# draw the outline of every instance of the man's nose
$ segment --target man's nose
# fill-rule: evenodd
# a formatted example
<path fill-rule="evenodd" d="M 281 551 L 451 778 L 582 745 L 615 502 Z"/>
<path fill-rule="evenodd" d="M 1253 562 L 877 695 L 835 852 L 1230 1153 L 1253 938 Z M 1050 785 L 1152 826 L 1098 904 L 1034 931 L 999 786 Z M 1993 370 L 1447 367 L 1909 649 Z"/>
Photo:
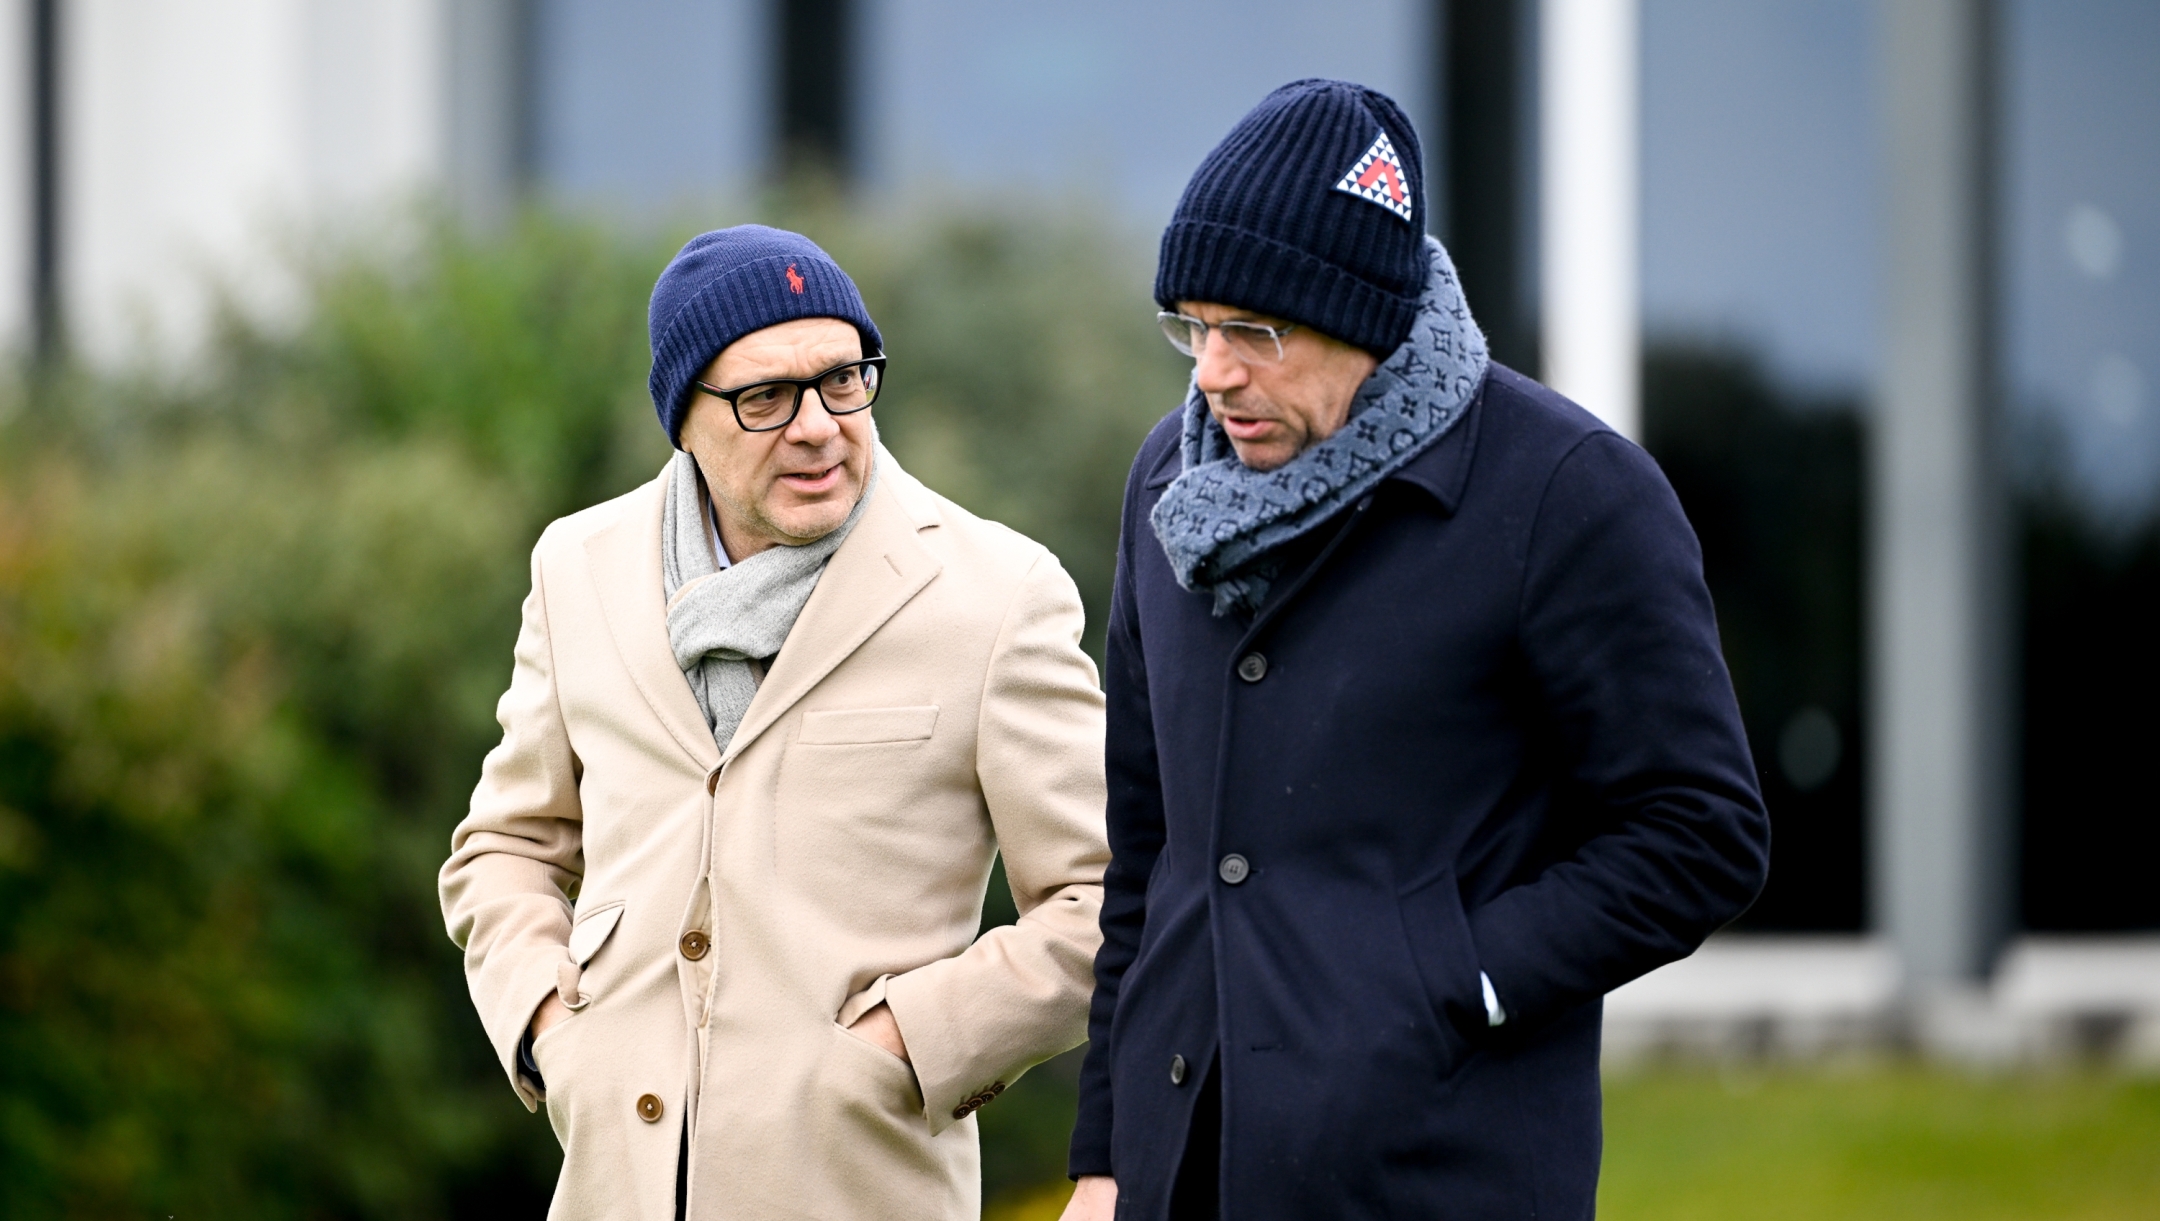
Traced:
<path fill-rule="evenodd" d="M 837 421 L 827 410 L 822 393 L 814 388 L 805 388 L 796 416 L 786 431 L 786 439 L 792 443 L 814 446 L 823 445 L 839 432 Z"/>
<path fill-rule="evenodd" d="M 1211 332 L 1208 336 L 1195 359 L 1196 384 L 1204 393 L 1217 394 L 1240 387 L 1249 380 L 1249 369 L 1230 351 L 1228 341 L 1218 332 Z"/>

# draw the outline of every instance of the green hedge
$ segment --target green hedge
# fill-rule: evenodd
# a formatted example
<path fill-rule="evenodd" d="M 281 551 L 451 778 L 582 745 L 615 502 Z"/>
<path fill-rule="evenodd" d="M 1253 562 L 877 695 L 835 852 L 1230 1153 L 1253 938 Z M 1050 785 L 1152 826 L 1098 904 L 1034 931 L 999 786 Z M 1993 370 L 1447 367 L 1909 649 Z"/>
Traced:
<path fill-rule="evenodd" d="M 691 227 L 638 239 L 537 212 L 485 240 L 427 221 L 321 247 L 298 268 L 306 307 L 287 320 L 224 315 L 201 367 L 166 376 L 60 373 L 14 391 L 0 410 L 0 1214 L 11 1218 L 180 1216 L 414 1218 L 536 1214 L 552 1181 L 553 1136 L 513 1100 L 483 1040 L 436 906 L 432 879 L 495 729 L 531 544 L 548 520 L 650 479 L 667 455 L 645 394 L 644 302 L 655 274 Z M 1027 222 L 948 212 L 890 221 L 777 202 L 762 217 L 810 232 L 859 278 L 894 360 L 880 430 L 899 458 L 934 487 L 1051 545 L 1080 582 L 1098 639 L 1124 471 L 1141 436 L 1175 402 L 1185 374 L 1151 326 L 1145 250 L 1070 211 Z"/>

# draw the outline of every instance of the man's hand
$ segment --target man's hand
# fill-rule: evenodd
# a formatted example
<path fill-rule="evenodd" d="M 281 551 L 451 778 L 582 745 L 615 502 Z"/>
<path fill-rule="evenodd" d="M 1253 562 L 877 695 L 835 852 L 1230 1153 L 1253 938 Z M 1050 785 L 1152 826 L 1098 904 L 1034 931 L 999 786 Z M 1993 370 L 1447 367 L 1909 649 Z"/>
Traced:
<path fill-rule="evenodd" d="M 1113 1177 L 1101 1175 L 1087 1175 L 1079 1178 L 1072 1196 L 1059 1221 L 1110 1221 L 1114 1218 L 1117 1195 L 1117 1187 Z"/>
<path fill-rule="evenodd" d="M 531 1020 L 530 1028 L 533 1037 L 536 1041 L 546 1030 L 570 1015 L 570 1011 L 562 1002 L 557 992 L 550 991 L 537 1007 Z"/>
<path fill-rule="evenodd" d="M 882 1002 L 861 1014 L 846 1030 L 850 1033 L 881 1048 L 905 1062 L 911 1062 L 897 1022 L 886 1004 Z"/>

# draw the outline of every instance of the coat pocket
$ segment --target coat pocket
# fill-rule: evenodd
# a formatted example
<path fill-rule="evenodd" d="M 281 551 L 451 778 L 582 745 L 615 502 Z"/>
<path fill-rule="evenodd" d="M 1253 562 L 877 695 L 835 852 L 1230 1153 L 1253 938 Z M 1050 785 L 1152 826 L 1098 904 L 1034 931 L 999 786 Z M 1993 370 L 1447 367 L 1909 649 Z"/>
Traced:
<path fill-rule="evenodd" d="M 568 944 L 571 961 L 558 967 L 558 995 L 573 1014 L 583 1010 L 592 1000 L 590 992 L 584 988 L 586 967 L 611 937 L 621 918 L 624 904 L 619 901 L 576 914 Z"/>
<path fill-rule="evenodd" d="M 939 711 L 935 705 L 905 707 L 811 711 L 805 713 L 798 743 L 804 745 L 854 745 L 924 740 L 932 738 Z"/>
<path fill-rule="evenodd" d="M 590 911 L 577 913 L 569 939 L 568 948 L 573 961 L 581 968 L 587 965 L 613 934 L 623 913 L 625 903 L 618 901 L 601 906 Z"/>
<path fill-rule="evenodd" d="M 1398 905 L 1410 954 L 1448 1054 L 1446 1069 L 1452 1072 L 1472 1050 L 1468 1032 L 1482 1026 L 1485 1020 L 1479 963 L 1454 873 L 1450 870 L 1400 896 Z"/>
<path fill-rule="evenodd" d="M 868 1112 L 899 1118 L 903 1126 L 911 1128 L 922 1118 L 924 1103 L 913 1065 L 835 1022 L 831 1023 L 832 1034 L 839 1045 L 839 1076 L 849 1083 L 836 1092 Z"/>
<path fill-rule="evenodd" d="M 569 1075 L 561 1064 L 555 1065 L 555 1076 L 550 1077 L 550 1056 L 559 1042 L 558 1035 L 581 1020 L 592 999 L 591 993 L 585 988 L 584 969 L 612 936 L 620 921 L 625 905 L 623 901 L 615 901 L 576 912 L 567 947 L 574 965 L 561 968 L 571 977 L 559 981 L 558 996 L 564 984 L 571 988 L 576 1004 L 565 996 L 564 1001 L 571 1011 L 534 1039 L 532 1051 L 543 1077 L 548 1078 L 550 1096 L 556 1094 Z"/>

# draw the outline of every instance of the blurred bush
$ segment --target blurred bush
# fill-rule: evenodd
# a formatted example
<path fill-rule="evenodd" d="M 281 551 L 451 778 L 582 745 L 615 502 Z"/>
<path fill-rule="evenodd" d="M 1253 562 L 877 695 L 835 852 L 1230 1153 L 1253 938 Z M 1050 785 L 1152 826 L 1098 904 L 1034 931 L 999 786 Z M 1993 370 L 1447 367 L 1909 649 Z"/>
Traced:
<path fill-rule="evenodd" d="M 298 265 L 306 308 L 271 321 L 228 311 L 202 364 L 183 376 L 57 374 L 14 390 L 0 410 L 0 1214 L 11 1218 L 221 1215 L 253 1218 L 538 1215 L 553 1181 L 554 1138 L 510 1096 L 468 1006 L 457 955 L 442 933 L 432 879 L 495 729 L 531 544 L 548 520 L 650 479 L 668 453 L 645 394 L 644 303 L 654 276 L 689 229 L 644 240 L 537 213 L 484 240 L 431 221 L 322 246 Z M 810 232 L 858 277 L 894 357 L 880 431 L 904 465 L 966 506 L 1034 535 L 1057 550 L 1082 587 L 1098 639 L 1125 467 L 1146 428 L 1175 402 L 1184 372 L 1150 325 L 1145 254 L 1073 213 L 1024 222 L 950 212 L 885 222 L 781 200 L 763 218 Z"/>

